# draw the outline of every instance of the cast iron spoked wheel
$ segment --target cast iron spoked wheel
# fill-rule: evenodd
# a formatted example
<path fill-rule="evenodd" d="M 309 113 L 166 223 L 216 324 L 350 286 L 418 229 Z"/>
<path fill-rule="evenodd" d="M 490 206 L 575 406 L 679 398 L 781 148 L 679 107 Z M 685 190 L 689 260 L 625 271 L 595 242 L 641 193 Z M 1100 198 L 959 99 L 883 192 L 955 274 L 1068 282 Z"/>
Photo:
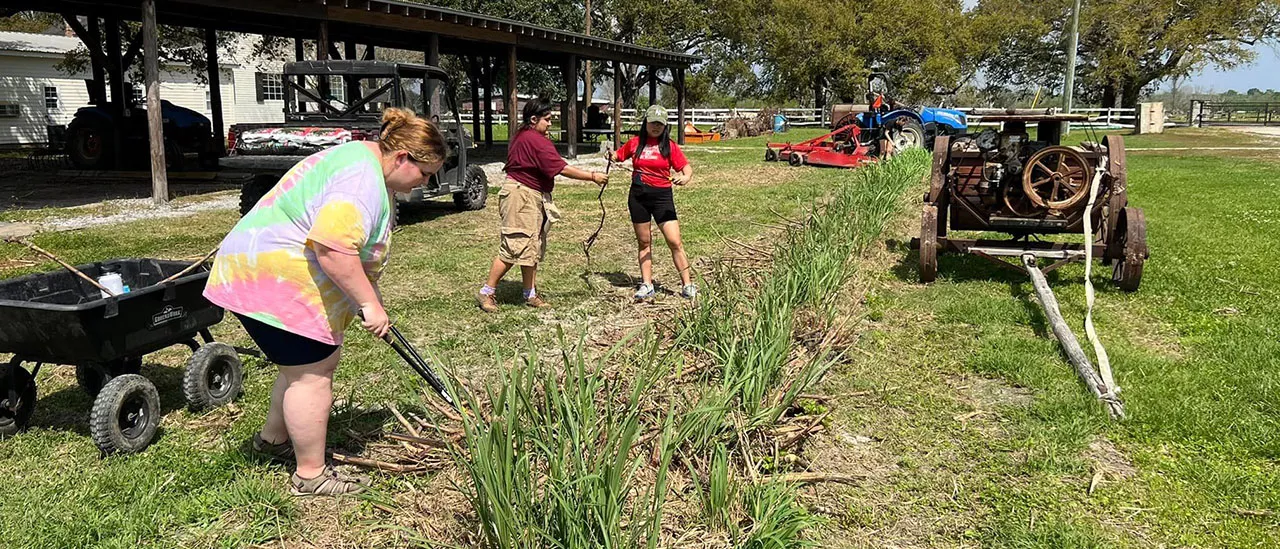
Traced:
<path fill-rule="evenodd" d="M 1065 146 L 1050 146 L 1035 153 L 1028 159 L 1023 176 L 1023 192 L 1036 206 L 1054 211 L 1061 211 L 1072 207 L 1085 198 L 1088 193 L 1092 170 L 1086 160 L 1079 152 Z"/>
<path fill-rule="evenodd" d="M 203 346 L 192 355 L 184 372 L 183 390 L 190 409 L 194 411 L 201 411 L 227 404 L 236 398 L 242 390 L 242 364 L 234 348 L 224 343 L 214 342 Z"/>
<path fill-rule="evenodd" d="M 157 429 L 160 417 L 159 397 L 154 385 L 142 375 L 126 374 L 114 378 L 105 385 L 94 402 L 90 417 L 90 432 L 98 448 L 105 454 L 138 452 L 146 448 L 152 441 Z"/>
<path fill-rule="evenodd" d="M 485 206 L 488 192 L 488 179 L 483 169 L 475 165 L 469 165 L 465 173 L 465 185 L 464 190 L 453 194 L 454 202 L 457 209 L 465 211 L 483 210 Z"/>
<path fill-rule="evenodd" d="M 1015 186 L 1009 186 L 1004 189 L 1003 196 L 1003 200 L 1009 211 L 1019 217 L 1029 218 L 1038 216 L 1044 212 L 1044 208 L 1039 207 L 1026 195 L 1021 187 Z"/>
<path fill-rule="evenodd" d="M 31 373 L 21 366 L 21 361 L 16 358 L 6 364 L 0 364 L 0 438 L 11 436 L 16 434 L 25 428 L 34 410 L 37 396 L 35 381 Z"/>
<path fill-rule="evenodd" d="M 1145 260 L 1149 255 L 1146 240 L 1145 214 L 1141 208 L 1125 207 L 1120 213 L 1115 231 L 1116 238 L 1110 245 L 1119 247 L 1123 255 L 1113 266 L 1113 280 L 1122 291 L 1133 292 L 1139 289 Z"/>
<path fill-rule="evenodd" d="M 106 364 L 100 364 L 96 363 L 76 365 L 76 377 L 78 385 L 91 397 L 96 397 L 104 385 L 117 375 L 124 374 L 139 374 L 142 363 L 142 357 L 128 357 Z"/>
<path fill-rule="evenodd" d="M 922 215 L 919 251 L 920 279 L 922 283 L 930 283 L 936 279 L 937 267 L 937 242 L 938 208 L 935 204 L 925 203 L 922 209 Z"/>

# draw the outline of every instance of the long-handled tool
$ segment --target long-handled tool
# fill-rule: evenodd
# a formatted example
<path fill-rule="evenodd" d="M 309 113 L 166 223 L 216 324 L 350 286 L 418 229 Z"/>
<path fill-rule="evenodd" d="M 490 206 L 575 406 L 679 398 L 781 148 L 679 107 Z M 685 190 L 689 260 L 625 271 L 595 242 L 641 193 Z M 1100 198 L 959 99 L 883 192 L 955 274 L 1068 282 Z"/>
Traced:
<path fill-rule="evenodd" d="M 393 325 L 389 327 L 389 332 L 382 339 L 429 384 L 438 395 L 455 410 L 461 410 L 449 393 L 443 382 L 429 365 L 396 327 Z M 360 318 L 363 319 L 363 313 L 359 313 Z"/>

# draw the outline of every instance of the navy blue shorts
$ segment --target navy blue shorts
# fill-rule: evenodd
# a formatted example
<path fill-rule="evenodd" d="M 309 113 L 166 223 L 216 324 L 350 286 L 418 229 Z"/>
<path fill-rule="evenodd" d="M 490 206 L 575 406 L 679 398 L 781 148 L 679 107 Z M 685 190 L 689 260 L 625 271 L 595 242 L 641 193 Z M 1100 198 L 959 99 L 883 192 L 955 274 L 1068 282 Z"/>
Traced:
<path fill-rule="evenodd" d="M 319 362 L 330 356 L 341 347 L 325 343 L 275 327 L 237 313 L 234 313 L 258 347 L 271 362 L 281 366 L 300 366 Z"/>

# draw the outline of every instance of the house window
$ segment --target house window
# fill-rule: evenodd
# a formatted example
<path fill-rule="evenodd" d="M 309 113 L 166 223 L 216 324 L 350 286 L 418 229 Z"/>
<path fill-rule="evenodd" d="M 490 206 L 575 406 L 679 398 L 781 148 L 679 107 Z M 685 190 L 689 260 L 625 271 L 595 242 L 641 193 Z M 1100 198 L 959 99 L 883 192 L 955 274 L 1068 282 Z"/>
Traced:
<path fill-rule="evenodd" d="M 329 76 L 330 86 L 330 98 L 345 105 L 347 102 L 346 84 L 342 76 Z"/>
<path fill-rule="evenodd" d="M 136 105 L 142 105 L 145 101 L 144 92 L 143 87 L 136 84 L 130 86 L 131 101 Z"/>
<path fill-rule="evenodd" d="M 256 78 L 257 98 L 258 102 L 267 101 L 279 101 L 284 99 L 284 89 L 282 75 L 275 73 L 256 73 Z"/>
<path fill-rule="evenodd" d="M 20 106 L 16 103 L 0 103 L 0 118 L 20 118 Z"/>
<path fill-rule="evenodd" d="M 51 86 L 44 86 L 44 95 L 46 108 L 51 111 L 58 110 L 59 108 L 59 99 L 57 87 Z"/>
<path fill-rule="evenodd" d="M 207 90 L 205 92 L 206 108 L 206 112 L 212 112 L 211 92 Z"/>

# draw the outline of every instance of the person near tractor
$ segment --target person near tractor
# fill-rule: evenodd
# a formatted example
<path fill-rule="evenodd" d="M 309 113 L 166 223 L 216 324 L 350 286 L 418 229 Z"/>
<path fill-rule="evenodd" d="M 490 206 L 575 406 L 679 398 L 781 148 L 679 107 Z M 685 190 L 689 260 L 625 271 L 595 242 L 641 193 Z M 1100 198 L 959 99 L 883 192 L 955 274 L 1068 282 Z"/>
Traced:
<path fill-rule="evenodd" d="M 338 473 L 325 459 L 327 426 L 332 405 L 332 382 L 347 325 L 359 314 L 363 328 L 381 338 L 389 331 L 390 322 L 376 284 L 388 260 L 389 240 L 394 221 L 394 193 L 409 192 L 441 168 L 449 150 L 439 128 L 407 110 L 391 108 L 385 111 L 378 141 L 352 141 L 315 153 L 295 165 L 224 238 L 213 264 L 204 294 L 210 301 L 234 313 L 266 358 L 279 366 L 264 427 L 252 439 L 254 449 L 276 461 L 297 463 L 290 485 L 293 495 L 339 495 L 363 491 L 361 479 Z"/>
<path fill-rule="evenodd" d="M 513 266 L 520 266 L 523 282 L 523 296 L 528 307 L 538 308 L 550 306 L 536 291 L 536 275 L 538 266 L 545 256 L 548 233 L 552 224 L 559 220 L 559 212 L 552 199 L 556 175 L 606 185 L 609 177 L 603 172 L 584 170 L 570 166 L 559 154 L 549 137 L 552 110 L 549 102 L 537 97 L 528 101 L 522 109 L 522 125 L 509 142 L 505 182 L 499 193 L 499 250 L 491 265 L 487 279 L 475 297 L 480 310 L 490 313 L 500 310 L 495 296 L 497 284 Z"/>
<path fill-rule="evenodd" d="M 655 104 L 648 107 L 641 125 L 642 135 L 634 137 L 616 151 L 605 151 L 612 162 L 623 162 L 631 158 L 633 167 L 628 202 L 628 208 L 638 244 L 638 260 L 642 281 L 634 295 L 636 301 L 651 300 L 655 295 L 652 272 L 652 222 L 656 222 L 671 252 L 673 261 L 682 281 L 681 296 L 689 300 L 696 296 L 697 288 L 691 277 L 689 261 L 683 246 L 673 195 L 673 185 L 683 186 L 691 181 L 693 168 L 678 145 L 671 140 L 668 113 L 664 107 Z"/>

